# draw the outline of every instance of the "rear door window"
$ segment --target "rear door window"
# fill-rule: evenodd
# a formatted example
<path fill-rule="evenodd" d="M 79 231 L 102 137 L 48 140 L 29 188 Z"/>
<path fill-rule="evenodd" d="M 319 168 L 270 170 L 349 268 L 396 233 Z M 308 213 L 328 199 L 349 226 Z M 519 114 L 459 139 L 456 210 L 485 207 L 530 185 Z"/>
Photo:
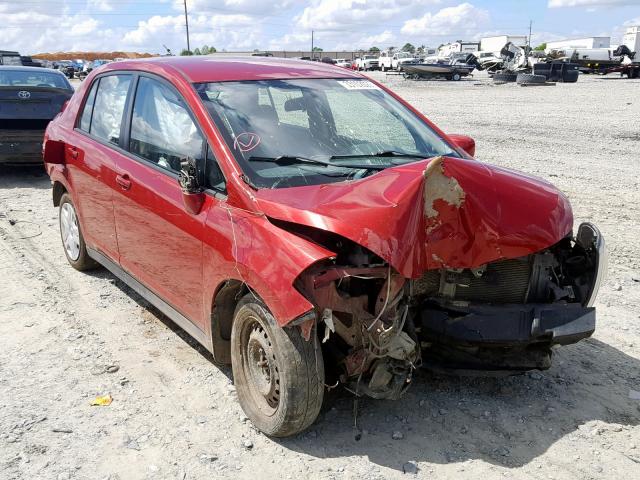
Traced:
<path fill-rule="evenodd" d="M 90 123 L 89 133 L 99 138 L 114 144 L 119 144 L 123 117 L 127 96 L 131 82 L 131 75 L 116 74 L 101 77 L 95 98 L 93 112 Z"/>
<path fill-rule="evenodd" d="M 86 132 L 90 132 L 92 114 L 93 112 L 96 93 L 98 86 L 99 80 L 94 82 L 88 95 L 82 113 L 79 126 L 80 129 Z"/>
<path fill-rule="evenodd" d="M 204 140 L 182 100 L 175 91 L 157 80 L 146 77 L 141 77 L 138 83 L 133 110 L 129 147 L 130 152 L 150 161 L 167 170 L 175 172 L 180 171 L 181 161 L 188 157 L 195 159 L 198 165 L 204 165 Z"/>

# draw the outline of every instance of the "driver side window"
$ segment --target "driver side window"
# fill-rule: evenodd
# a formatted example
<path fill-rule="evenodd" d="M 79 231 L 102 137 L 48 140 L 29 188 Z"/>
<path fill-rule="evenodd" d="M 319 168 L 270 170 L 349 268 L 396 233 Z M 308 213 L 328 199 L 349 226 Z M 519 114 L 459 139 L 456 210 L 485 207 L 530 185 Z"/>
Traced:
<path fill-rule="evenodd" d="M 174 172 L 180 172 L 181 162 L 186 157 L 194 158 L 200 166 L 204 161 L 204 140 L 180 97 L 170 88 L 158 81 L 147 77 L 141 77 L 139 80 L 133 110 L 129 147 L 130 152 L 156 164 L 164 169 Z"/>

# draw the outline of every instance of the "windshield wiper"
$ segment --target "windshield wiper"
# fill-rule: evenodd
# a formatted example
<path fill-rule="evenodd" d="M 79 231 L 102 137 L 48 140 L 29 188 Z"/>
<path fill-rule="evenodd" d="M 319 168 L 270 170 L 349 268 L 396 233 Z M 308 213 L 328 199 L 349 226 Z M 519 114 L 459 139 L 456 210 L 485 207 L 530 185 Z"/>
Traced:
<path fill-rule="evenodd" d="M 355 158 L 370 157 L 393 157 L 416 158 L 428 158 L 432 157 L 432 155 L 421 153 L 414 153 L 391 150 L 385 150 L 372 153 L 354 154 L 338 155 L 334 155 L 329 158 L 332 159 Z"/>
<path fill-rule="evenodd" d="M 357 165 L 351 164 L 345 165 L 301 156 L 283 155 L 279 155 L 281 156 L 273 157 L 251 156 L 246 160 L 254 162 L 269 162 L 281 165 L 308 164 L 343 168 L 356 169 L 381 170 L 388 167 L 384 165 Z M 335 157 L 339 159 L 343 157 Z"/>

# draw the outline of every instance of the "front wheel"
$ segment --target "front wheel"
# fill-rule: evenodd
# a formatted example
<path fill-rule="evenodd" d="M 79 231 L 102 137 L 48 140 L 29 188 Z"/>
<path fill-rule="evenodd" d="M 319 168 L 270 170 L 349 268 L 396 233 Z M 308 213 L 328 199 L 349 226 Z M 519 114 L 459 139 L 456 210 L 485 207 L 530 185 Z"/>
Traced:
<path fill-rule="evenodd" d="M 69 194 L 65 192 L 60 199 L 59 220 L 61 237 L 66 257 L 70 265 L 77 270 L 82 271 L 89 270 L 97 267 L 98 265 L 88 254 L 75 207 Z"/>
<path fill-rule="evenodd" d="M 252 294 L 247 294 L 239 303 L 235 311 L 231 337 L 231 352 L 233 376 L 240 404 L 247 416 L 259 430 L 270 436 L 283 437 L 297 434 L 310 426 L 318 416 L 323 401 L 324 369 L 321 349 L 314 331 L 309 342 L 304 339 L 299 327 L 280 327 L 264 304 Z"/>

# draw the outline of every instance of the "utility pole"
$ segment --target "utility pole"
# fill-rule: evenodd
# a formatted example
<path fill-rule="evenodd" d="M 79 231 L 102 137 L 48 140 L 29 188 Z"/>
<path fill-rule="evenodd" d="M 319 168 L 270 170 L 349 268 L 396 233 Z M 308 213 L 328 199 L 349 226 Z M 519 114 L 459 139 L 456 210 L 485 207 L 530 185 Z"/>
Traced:
<path fill-rule="evenodd" d="M 190 53 L 190 45 L 189 30 L 188 19 L 187 4 L 187 0 L 184 0 L 184 7 L 185 19 L 186 33 L 187 45 L 187 49 Z"/>
<path fill-rule="evenodd" d="M 313 60 L 314 56 L 314 32 L 312 29 L 311 36 L 311 57 Z"/>
<path fill-rule="evenodd" d="M 528 40 L 528 44 L 529 48 L 531 48 L 531 44 L 532 26 L 532 20 L 530 20 L 529 33 Z"/>

